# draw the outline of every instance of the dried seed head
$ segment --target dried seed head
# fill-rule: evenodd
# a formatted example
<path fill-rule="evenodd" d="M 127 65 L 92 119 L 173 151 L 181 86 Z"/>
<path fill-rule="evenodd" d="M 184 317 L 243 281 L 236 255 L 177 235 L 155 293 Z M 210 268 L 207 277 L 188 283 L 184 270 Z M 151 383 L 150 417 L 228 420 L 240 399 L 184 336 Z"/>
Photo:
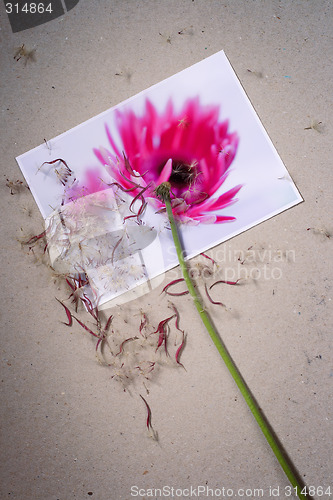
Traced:
<path fill-rule="evenodd" d="M 168 182 L 164 182 L 158 186 L 155 190 L 156 195 L 160 200 L 165 201 L 170 200 L 170 196 L 171 184 Z"/>

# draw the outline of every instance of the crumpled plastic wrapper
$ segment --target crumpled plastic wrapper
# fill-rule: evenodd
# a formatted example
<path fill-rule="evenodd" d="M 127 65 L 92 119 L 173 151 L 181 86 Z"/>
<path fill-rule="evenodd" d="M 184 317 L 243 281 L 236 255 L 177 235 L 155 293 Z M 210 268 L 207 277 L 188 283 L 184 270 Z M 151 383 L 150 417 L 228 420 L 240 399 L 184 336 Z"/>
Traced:
<path fill-rule="evenodd" d="M 46 220 L 46 234 L 51 265 L 55 272 L 70 277 L 79 275 L 84 277 L 83 281 L 88 282 L 81 290 L 95 305 L 100 306 L 117 297 L 117 304 L 126 302 L 146 293 L 163 281 L 163 276 L 156 277 L 161 266 L 162 253 L 157 231 L 153 228 L 145 225 L 135 218 L 125 218 L 134 214 L 129 211 L 129 203 L 123 193 L 120 198 L 112 187 L 77 199 L 54 210 Z"/>

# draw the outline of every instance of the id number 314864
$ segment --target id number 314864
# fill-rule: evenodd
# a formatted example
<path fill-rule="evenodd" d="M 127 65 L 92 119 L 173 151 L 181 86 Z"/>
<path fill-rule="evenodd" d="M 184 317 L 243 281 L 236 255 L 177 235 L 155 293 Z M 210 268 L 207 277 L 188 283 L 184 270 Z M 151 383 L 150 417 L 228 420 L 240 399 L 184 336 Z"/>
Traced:
<path fill-rule="evenodd" d="M 17 13 L 22 13 L 33 14 L 37 13 L 39 14 L 48 13 L 52 13 L 52 3 L 42 2 L 37 3 L 31 2 L 27 2 L 23 4 L 9 2 L 5 4 L 6 12 L 8 14 Z"/>
<path fill-rule="evenodd" d="M 292 487 L 288 485 L 287 487 L 286 485 L 284 492 L 286 497 L 293 496 L 294 494 L 298 495 L 301 494 L 306 496 L 308 495 L 311 497 L 315 496 L 317 497 L 321 497 L 332 498 L 332 490 L 330 486 L 326 487 L 319 486 L 315 487 L 316 486 L 311 486 L 300 488 L 296 486 L 297 487 Z"/>

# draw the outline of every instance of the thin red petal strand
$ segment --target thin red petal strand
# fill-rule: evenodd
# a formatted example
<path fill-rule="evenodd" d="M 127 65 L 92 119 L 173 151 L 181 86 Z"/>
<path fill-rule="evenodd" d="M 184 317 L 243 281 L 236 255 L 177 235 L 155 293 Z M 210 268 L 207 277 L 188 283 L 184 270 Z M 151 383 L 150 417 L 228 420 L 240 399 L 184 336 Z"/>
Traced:
<path fill-rule="evenodd" d="M 137 218 L 137 214 L 132 214 L 134 215 L 130 215 L 123 218 L 123 222 L 124 222 L 128 219 L 133 218 Z"/>
<path fill-rule="evenodd" d="M 119 352 L 115 355 L 117 356 L 122 353 L 123 349 L 123 347 L 127 342 L 136 340 L 139 338 L 135 336 L 136 337 L 131 337 L 126 339 L 121 343 Z"/>
<path fill-rule="evenodd" d="M 214 301 L 209 294 L 208 289 L 206 284 L 205 283 L 205 288 L 206 294 L 210 302 L 215 305 L 219 305 L 223 307 L 225 307 L 225 306 L 222 302 Z"/>
<path fill-rule="evenodd" d="M 44 230 L 43 232 L 30 238 L 26 243 L 27 245 L 36 243 L 38 240 L 46 236 L 46 234 L 47 230 Z"/>
<path fill-rule="evenodd" d="M 131 185 L 138 189 L 142 189 L 146 186 L 142 186 L 136 182 L 135 182 L 127 177 L 120 169 L 119 172 L 119 173 L 121 176 L 126 182 L 122 184 L 124 184 L 126 188 L 130 187 L 130 185 Z"/>
<path fill-rule="evenodd" d="M 128 193 L 126 192 L 131 192 L 137 189 L 137 187 L 133 187 L 135 186 L 125 189 L 122 185 L 117 182 L 112 182 L 114 183 L 105 183 L 110 187 L 111 187 L 115 186 L 123 192 Z"/>
<path fill-rule="evenodd" d="M 155 351 L 156 353 L 163 343 L 164 341 L 164 346 L 166 355 L 169 356 L 168 350 L 167 347 L 167 339 L 168 341 L 167 333 L 163 326 L 163 329 L 159 334 L 158 344 Z"/>
<path fill-rule="evenodd" d="M 143 214 L 147 206 L 147 202 L 145 201 L 144 200 L 137 214 L 138 217 Z"/>
<path fill-rule="evenodd" d="M 147 324 L 147 315 L 144 313 L 143 313 L 140 324 L 139 329 L 140 334 L 143 335 L 142 333 L 143 327 L 144 329 Z"/>
<path fill-rule="evenodd" d="M 158 326 L 157 330 L 154 332 L 152 333 L 157 333 L 161 331 L 162 331 L 162 330 L 167 323 L 167 322 L 171 320 L 175 315 L 173 315 L 168 318 L 165 318 L 167 319 L 161 321 Z"/>
<path fill-rule="evenodd" d="M 146 421 L 147 429 L 152 428 L 151 419 L 152 417 L 151 410 L 145 398 L 140 394 L 141 399 L 143 400 L 146 406 L 147 412 L 147 419 Z"/>
<path fill-rule="evenodd" d="M 155 351 L 156 353 L 157 351 L 163 343 L 164 340 L 165 342 L 165 333 L 164 328 L 163 330 L 159 332 L 159 335 L 158 344 Z"/>
<path fill-rule="evenodd" d="M 132 168 L 127 156 L 126 156 L 124 152 L 122 152 L 124 160 L 124 164 L 127 171 L 130 175 L 136 176 Z"/>
<path fill-rule="evenodd" d="M 68 173 L 72 173 L 72 170 L 70 169 L 65 161 L 65 160 L 59 158 L 51 161 L 47 161 L 42 164 L 40 168 L 44 165 L 47 164 L 51 165 L 52 164 L 59 162 L 63 163 L 65 166 L 68 172 Z"/>
<path fill-rule="evenodd" d="M 62 159 L 59 158 L 51 161 L 47 161 L 42 164 L 38 170 L 39 171 L 45 164 L 52 165 L 52 164 L 60 162 L 65 165 L 66 170 L 61 176 L 57 169 L 55 169 L 55 171 L 56 175 L 57 173 L 58 178 L 63 186 L 65 186 L 69 177 L 71 176 L 72 172 L 72 171 L 68 166 L 66 162 Z"/>
<path fill-rule="evenodd" d="M 199 254 L 201 255 L 212 262 L 214 265 L 217 265 L 215 260 L 211 257 L 204 253 Z"/>
<path fill-rule="evenodd" d="M 98 312 L 96 307 L 96 311 L 91 301 L 87 295 L 85 294 L 82 295 L 81 300 L 85 305 L 88 312 L 88 313 L 92 315 L 94 319 L 98 321 Z"/>
<path fill-rule="evenodd" d="M 211 289 L 216 285 L 220 283 L 231 285 L 237 285 L 240 280 L 241 279 L 237 279 L 237 281 L 233 281 L 221 280 L 217 281 L 210 286 L 210 290 Z"/>
<path fill-rule="evenodd" d="M 70 282 L 68 278 L 66 278 L 66 281 L 68 285 L 74 293 L 75 289 L 76 291 L 76 287 Z"/>
<path fill-rule="evenodd" d="M 183 331 L 183 338 L 181 343 L 176 352 L 175 356 L 176 362 L 186 370 L 184 366 L 180 361 L 180 356 L 185 345 L 186 340 L 186 336 Z"/>
<path fill-rule="evenodd" d="M 142 189 L 133 199 L 129 207 L 130 211 L 134 213 L 132 209 L 136 201 L 140 198 L 142 202 L 141 207 L 139 211 L 143 209 L 142 208 L 145 203 L 144 196 L 143 198 L 143 193 L 151 186 L 150 182 L 148 185 L 143 188 Z"/>
<path fill-rule="evenodd" d="M 135 173 L 128 159 L 128 158 L 123 151 L 124 163 L 125 168 L 130 175 L 137 178 L 140 177 L 142 177 L 148 172 L 146 171 L 142 173 Z"/>
<path fill-rule="evenodd" d="M 111 257 L 111 262 L 113 265 L 114 261 L 114 258 L 115 252 L 117 248 L 120 244 L 123 239 L 123 235 L 117 242 L 114 248 L 113 249 Z M 124 220 L 126 219 L 125 217 Z"/>
<path fill-rule="evenodd" d="M 156 331 L 152 333 L 159 333 L 158 345 L 157 345 L 155 353 L 163 343 L 164 340 L 165 345 L 165 349 L 167 353 L 167 349 L 166 344 L 167 340 L 165 328 L 166 324 L 176 315 L 173 315 L 161 321 L 158 326 Z"/>
<path fill-rule="evenodd" d="M 70 311 L 66 305 L 57 298 L 56 299 L 64 308 L 67 316 L 68 322 L 69 323 L 63 323 L 67 326 L 72 326 L 72 315 Z"/>
<path fill-rule="evenodd" d="M 154 370 L 156 362 L 150 362 L 150 365 L 147 373 L 150 373 Z"/>
<path fill-rule="evenodd" d="M 83 328 L 87 331 L 92 335 L 97 338 L 99 338 L 99 335 L 95 333 L 82 322 L 79 319 L 74 316 L 73 317 L 81 326 Z"/>
<path fill-rule="evenodd" d="M 176 316 L 175 323 L 176 329 L 183 333 L 184 335 L 184 332 L 181 328 L 180 330 L 179 323 L 180 318 L 179 316 L 179 312 L 175 305 L 173 303 L 169 304 L 171 305 L 175 313 L 175 318 Z"/>
<path fill-rule="evenodd" d="M 164 342 L 165 354 L 168 356 L 170 356 L 167 348 L 168 338 L 167 332 L 164 332 Z"/>
<path fill-rule="evenodd" d="M 184 291 L 182 292 L 166 292 L 168 295 L 176 297 L 177 296 L 181 296 L 185 295 L 189 293 L 189 291 Z"/>
<path fill-rule="evenodd" d="M 110 315 L 107 321 L 103 331 L 105 334 L 108 331 L 113 318 L 113 315 Z"/>
<path fill-rule="evenodd" d="M 103 335 L 100 337 L 99 338 L 96 345 L 96 351 L 97 351 L 99 346 L 104 339 L 105 341 L 105 336 Z"/>
<path fill-rule="evenodd" d="M 184 278 L 181 278 L 174 280 L 169 283 L 163 288 L 162 293 L 164 292 L 170 295 L 175 296 L 179 296 L 184 295 L 189 293 L 189 291 L 188 290 L 183 292 L 176 293 L 172 293 L 168 291 L 168 289 L 169 287 L 181 282 L 184 281 Z"/>

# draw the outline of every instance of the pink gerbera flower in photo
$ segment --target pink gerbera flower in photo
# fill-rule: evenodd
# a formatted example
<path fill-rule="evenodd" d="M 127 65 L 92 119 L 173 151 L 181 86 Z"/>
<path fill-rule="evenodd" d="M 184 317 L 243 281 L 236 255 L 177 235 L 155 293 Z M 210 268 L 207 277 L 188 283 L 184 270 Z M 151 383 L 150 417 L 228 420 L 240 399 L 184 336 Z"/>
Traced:
<path fill-rule="evenodd" d="M 218 223 L 235 220 L 232 216 L 215 213 L 237 201 L 235 196 L 242 186 L 238 185 L 218 196 L 217 192 L 225 180 L 235 156 L 238 144 L 238 134 L 228 132 L 228 120 L 219 121 L 220 106 L 202 106 L 197 97 L 188 100 L 180 111 L 176 112 L 170 99 L 164 111 L 160 114 L 150 101 L 146 100 L 144 113 L 139 117 L 132 110 L 116 111 L 116 124 L 122 144 L 118 145 L 107 126 L 106 131 L 113 152 L 111 152 L 102 147 L 93 151 L 112 177 L 134 198 L 145 188 L 144 196 L 146 201 L 155 207 L 157 211 L 163 211 L 163 204 L 157 197 L 154 191 L 159 184 L 166 182 L 171 183 L 172 203 L 175 217 L 182 222 L 199 223 L 199 222 Z"/>

